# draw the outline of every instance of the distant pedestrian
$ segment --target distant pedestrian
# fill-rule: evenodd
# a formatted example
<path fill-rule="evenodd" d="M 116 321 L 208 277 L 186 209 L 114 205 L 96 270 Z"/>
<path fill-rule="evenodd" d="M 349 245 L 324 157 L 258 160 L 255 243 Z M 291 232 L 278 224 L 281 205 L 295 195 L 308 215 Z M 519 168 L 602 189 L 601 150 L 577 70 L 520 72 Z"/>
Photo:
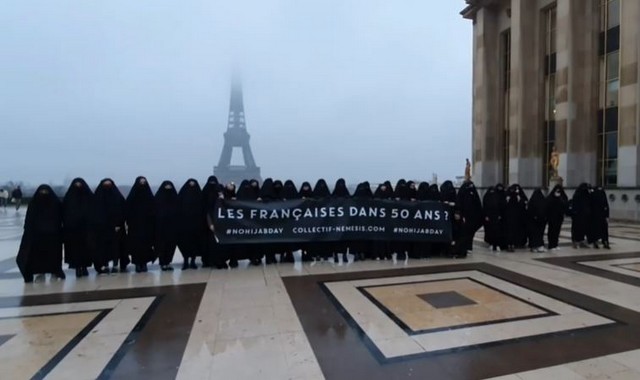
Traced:
<path fill-rule="evenodd" d="M 9 197 L 9 193 L 6 189 L 2 188 L 1 190 L 0 188 L 0 206 L 6 209 Z"/>
<path fill-rule="evenodd" d="M 12 200 L 15 204 L 16 210 L 20 210 L 19 209 L 21 205 L 23 196 L 20 186 L 17 186 L 17 188 L 13 190 L 12 195 L 11 193 Z"/>

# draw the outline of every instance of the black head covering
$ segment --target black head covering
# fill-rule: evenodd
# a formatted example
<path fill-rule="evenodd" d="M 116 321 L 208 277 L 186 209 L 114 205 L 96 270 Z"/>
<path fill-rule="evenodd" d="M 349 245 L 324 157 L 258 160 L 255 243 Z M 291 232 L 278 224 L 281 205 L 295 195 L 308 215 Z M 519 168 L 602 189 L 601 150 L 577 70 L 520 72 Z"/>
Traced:
<path fill-rule="evenodd" d="M 126 199 L 126 217 L 128 222 L 135 220 L 148 220 L 155 217 L 155 203 L 153 194 L 148 182 L 144 176 L 138 176 Z"/>
<path fill-rule="evenodd" d="M 429 191 L 429 184 L 426 182 L 421 182 L 418 187 L 416 199 L 422 201 L 430 200 L 428 199 Z"/>
<path fill-rule="evenodd" d="M 299 197 L 302 198 L 311 198 L 313 195 L 313 190 L 309 182 L 303 182 L 300 188 L 299 193 Z"/>
<path fill-rule="evenodd" d="M 532 194 L 531 198 L 528 203 L 528 210 L 530 217 L 534 217 L 539 220 L 544 220 L 546 217 L 546 200 L 544 195 L 541 189 L 536 189 Z"/>
<path fill-rule="evenodd" d="M 175 187 L 171 181 L 165 180 L 157 190 L 155 196 L 158 223 L 162 223 L 166 225 L 177 226 L 178 224 L 178 194 Z"/>
<path fill-rule="evenodd" d="M 441 198 L 443 202 L 451 203 L 455 204 L 457 196 L 455 187 L 454 187 L 453 183 L 449 180 L 446 181 L 441 184 L 440 189 Z"/>
<path fill-rule="evenodd" d="M 75 178 L 71 183 L 63 199 L 63 221 L 66 228 L 77 228 L 84 227 L 89 220 L 91 209 L 91 204 L 93 193 L 83 178 Z"/>
<path fill-rule="evenodd" d="M 337 198 L 346 198 L 350 197 L 350 194 L 345 181 L 345 180 L 341 178 L 339 179 L 338 179 L 335 185 L 332 195 L 332 197 Z"/>
<path fill-rule="evenodd" d="M 276 200 L 277 198 L 275 193 L 274 184 L 271 178 L 269 178 L 264 181 L 259 193 L 259 197 L 264 201 L 269 201 Z"/>
<path fill-rule="evenodd" d="M 375 193 L 374 191 L 373 197 L 376 199 L 391 199 L 393 196 L 393 191 L 384 183 L 381 184 L 377 186 Z"/>
<path fill-rule="evenodd" d="M 30 229 L 41 232 L 52 233 L 59 232 L 62 225 L 61 203 L 57 195 L 49 185 L 43 184 L 38 187 L 31 200 L 28 207 L 24 226 L 25 230 Z"/>
<path fill-rule="evenodd" d="M 321 199 L 330 197 L 331 195 L 330 191 L 326 182 L 324 179 L 319 179 L 316 183 L 316 184 L 313 190 L 312 196 L 316 199 Z"/>
<path fill-rule="evenodd" d="M 409 190 L 406 183 L 403 179 L 397 183 L 394 193 L 394 198 L 402 200 L 406 200 L 410 199 Z"/>
<path fill-rule="evenodd" d="M 198 225 L 205 223 L 202 220 L 203 200 L 202 191 L 197 180 L 192 178 L 187 180 L 178 193 L 180 220 L 181 226 L 186 230 L 191 230 L 196 229 Z"/>
<path fill-rule="evenodd" d="M 222 191 L 224 199 L 229 200 L 236 198 L 236 187 L 234 183 L 230 182 L 224 186 L 223 191 Z"/>
<path fill-rule="evenodd" d="M 427 200 L 434 201 L 441 201 L 441 196 L 440 191 L 436 183 L 429 186 L 427 197 Z"/>
<path fill-rule="evenodd" d="M 283 199 L 287 200 L 300 198 L 298 191 L 294 183 L 290 180 L 286 180 L 281 194 L 282 198 Z"/>
<path fill-rule="evenodd" d="M 125 200 L 118 188 L 113 180 L 109 178 L 104 178 L 100 183 L 94 192 L 93 203 L 92 220 L 94 224 L 107 228 L 109 233 L 112 233 L 114 227 L 118 226 L 122 227 L 124 225 L 125 211 Z"/>
<path fill-rule="evenodd" d="M 283 199 L 282 192 L 283 194 L 283 189 L 284 187 L 282 181 L 278 180 L 275 180 L 273 183 L 274 193 L 275 195 L 275 199 L 281 200 Z"/>
<path fill-rule="evenodd" d="M 238 190 L 237 195 L 237 200 L 243 200 L 248 201 L 255 200 L 259 197 L 259 193 L 260 189 L 259 189 L 257 180 L 246 181 L 245 179 L 241 184 Z"/>
<path fill-rule="evenodd" d="M 373 198 L 373 194 L 371 190 L 369 182 L 363 182 L 357 186 L 356 190 L 353 195 L 353 198 L 369 199 Z"/>

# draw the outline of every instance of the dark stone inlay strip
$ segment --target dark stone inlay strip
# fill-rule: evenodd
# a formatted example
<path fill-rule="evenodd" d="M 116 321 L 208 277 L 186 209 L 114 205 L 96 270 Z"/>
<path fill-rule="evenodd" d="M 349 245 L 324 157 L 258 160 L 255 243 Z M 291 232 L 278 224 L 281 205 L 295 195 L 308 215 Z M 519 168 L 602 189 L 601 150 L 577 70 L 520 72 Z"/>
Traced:
<path fill-rule="evenodd" d="M 586 265 L 579 263 L 583 262 L 604 261 L 631 258 L 640 258 L 640 252 L 632 252 L 634 253 L 610 254 L 586 255 L 580 256 L 557 257 L 536 259 L 539 261 L 565 268 L 601 277 L 635 286 L 640 287 L 640 278 Z"/>
<path fill-rule="evenodd" d="M 624 308 L 529 277 L 484 263 L 462 264 L 311 276 L 282 277 L 284 283 L 325 377 L 329 379 L 357 378 L 378 379 L 444 378 L 449 379 L 483 379 L 567 363 L 640 348 L 640 313 Z M 326 294 L 322 282 L 362 280 L 361 279 L 462 271 L 477 270 L 572 305 L 617 322 L 608 325 L 500 342 L 430 355 L 420 354 L 383 361 L 371 349 L 372 342 L 353 320 L 345 317 L 345 309 L 338 303 L 332 303 L 332 294 Z"/>
<path fill-rule="evenodd" d="M 360 287 L 356 287 L 367 299 L 379 308 L 382 312 L 405 332 L 409 335 L 418 335 L 442 331 L 487 325 L 499 323 L 513 322 L 559 315 L 554 312 L 516 296 L 469 277 L 456 277 L 440 280 L 432 280 L 390 284 Z M 502 294 L 524 303 L 539 310 L 543 311 L 543 313 L 527 316 L 501 319 L 482 322 L 455 325 L 439 328 L 416 330 L 411 329 L 405 322 L 368 292 L 365 290 L 371 288 L 410 284 L 450 281 L 454 280 L 468 280 L 476 283 Z M 331 291 L 327 288 L 324 293 Z M 334 296 L 335 302 L 339 302 Z M 322 283 L 321 286 L 326 287 Z"/>
<path fill-rule="evenodd" d="M 89 334 L 109 313 L 112 310 L 103 310 L 74 337 L 39 370 L 31 379 L 34 380 L 41 379 L 45 379 L 48 374 Z M 89 311 L 83 311 L 78 313 L 91 312 Z M 51 316 L 52 314 L 47 315 Z"/>
<path fill-rule="evenodd" d="M 15 336 L 16 335 L 0 335 L 0 346 L 1 346 Z"/>
<path fill-rule="evenodd" d="M 418 294 L 417 297 L 421 299 L 433 307 L 437 309 L 449 308 L 465 306 L 477 305 L 477 302 L 474 301 L 455 291 L 447 291 L 443 292 L 429 293 L 422 294 Z"/>
<path fill-rule="evenodd" d="M 175 379 L 187 344 L 204 291 L 207 283 L 181 285 L 92 291 L 88 292 L 60 293 L 0 298 L 0 308 L 84 302 L 146 297 L 158 297 L 147 310 L 134 329 L 129 335 L 114 357 L 103 371 L 100 378 L 132 378 Z M 63 357 L 58 360 L 51 368 L 55 367 Z"/>
<path fill-rule="evenodd" d="M 619 268 L 635 272 L 639 272 L 640 274 L 640 270 L 638 269 L 633 268 L 630 266 L 634 266 L 640 264 L 640 262 L 636 262 L 638 263 L 617 264 L 613 264 L 612 266 L 619 267 Z"/>

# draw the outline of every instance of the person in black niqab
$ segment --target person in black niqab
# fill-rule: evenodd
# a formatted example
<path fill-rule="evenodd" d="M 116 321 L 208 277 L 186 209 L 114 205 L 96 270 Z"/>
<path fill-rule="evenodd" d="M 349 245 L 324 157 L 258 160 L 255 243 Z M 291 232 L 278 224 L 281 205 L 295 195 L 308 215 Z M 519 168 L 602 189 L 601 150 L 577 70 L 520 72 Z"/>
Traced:
<path fill-rule="evenodd" d="M 220 246 L 217 242 L 215 236 L 214 216 L 216 211 L 217 200 L 221 197 L 222 187 L 215 176 L 210 176 L 202 189 L 203 202 L 202 203 L 203 226 L 207 227 L 203 233 L 205 237 L 205 246 L 202 252 L 202 267 L 205 268 L 214 266 L 218 269 L 224 269 L 228 268 L 226 262 L 228 258 L 223 256 L 220 250 Z"/>
<path fill-rule="evenodd" d="M 457 204 L 461 212 L 465 222 L 464 225 L 465 228 L 464 235 L 465 246 L 468 251 L 472 251 L 474 238 L 476 233 L 483 224 L 483 208 L 482 203 L 476 188 L 472 181 L 466 181 L 458 192 L 456 204 Z"/>
<path fill-rule="evenodd" d="M 354 261 L 362 261 L 373 258 L 373 245 L 371 241 L 362 240 L 352 242 L 350 248 L 353 248 Z M 354 199 L 373 199 L 373 193 L 370 186 L 370 182 L 364 182 L 359 184 L 356 188 L 352 197 Z"/>
<path fill-rule="evenodd" d="M 227 244 L 225 245 L 219 245 L 220 256 L 228 260 L 228 267 L 234 268 L 238 267 L 237 253 L 237 249 L 236 245 Z M 231 182 L 224 186 L 222 193 L 222 198 L 226 200 L 236 200 L 236 188 L 235 183 Z"/>
<path fill-rule="evenodd" d="M 290 200 L 299 199 L 298 191 L 294 183 L 290 180 L 286 180 L 282 189 L 280 192 L 280 199 L 285 200 Z M 280 262 L 294 263 L 295 259 L 293 253 L 300 248 L 297 244 L 290 243 L 292 244 L 284 244 L 283 247 L 285 251 L 281 258 Z"/>
<path fill-rule="evenodd" d="M 553 251 L 558 250 L 559 241 L 559 237 L 564 218 L 568 210 L 568 198 L 562 186 L 557 184 L 547 196 L 547 201 L 546 218 L 548 222 L 548 248 Z"/>
<path fill-rule="evenodd" d="M 397 260 L 406 260 L 408 256 L 413 256 L 411 251 L 412 247 L 412 243 L 403 241 L 396 241 L 391 243 L 391 249 L 396 252 L 396 256 Z M 394 197 L 396 201 L 410 201 L 412 193 L 408 183 L 404 179 L 400 179 L 397 183 L 394 192 Z"/>
<path fill-rule="evenodd" d="M 271 178 L 268 178 L 263 181 L 262 187 L 260 189 L 259 197 L 262 202 L 266 203 L 273 202 L 279 200 L 276 193 L 275 184 Z M 281 245 L 275 244 L 265 243 L 255 247 L 263 252 L 265 257 L 265 264 L 269 265 L 277 263 L 276 254 L 280 253 Z"/>
<path fill-rule="evenodd" d="M 326 260 L 330 256 L 332 249 L 333 243 L 321 242 L 313 242 L 309 244 L 308 249 L 309 254 L 317 261 L 320 260 Z M 314 187 L 312 194 L 312 198 L 316 200 L 322 200 L 330 197 L 331 195 L 330 191 L 326 182 L 324 179 L 319 179 Z"/>
<path fill-rule="evenodd" d="M 249 259 L 251 265 L 258 266 L 262 264 L 262 255 L 257 247 L 253 244 L 235 244 L 235 254 L 237 259 Z M 239 188 L 237 195 L 237 199 L 243 201 L 258 201 L 260 199 L 260 191 L 259 182 L 254 179 L 249 181 L 243 180 Z"/>
<path fill-rule="evenodd" d="M 345 241 L 338 242 L 332 243 L 332 247 L 334 263 L 339 263 L 338 254 L 342 253 L 342 263 L 348 263 L 348 257 L 349 243 Z M 341 178 L 336 181 L 332 194 L 331 192 L 331 198 L 338 200 L 345 199 L 349 199 L 350 195 L 349 191 L 346 185 L 346 181 L 342 178 Z"/>
<path fill-rule="evenodd" d="M 159 263 L 162 271 L 172 271 L 173 267 L 171 266 L 177 245 L 179 233 L 179 207 L 178 194 L 172 182 L 170 181 L 164 181 L 155 193 L 156 213 L 155 238 L 154 248 L 159 259 Z"/>
<path fill-rule="evenodd" d="M 37 189 L 28 207 L 25 219 L 24 231 L 16 262 L 26 284 L 34 281 L 34 275 L 50 273 L 63 280 L 65 275 L 62 269 L 62 220 L 61 203 L 51 187 L 47 185 L 41 185 Z"/>
<path fill-rule="evenodd" d="M 506 207 L 506 202 L 504 188 L 500 183 L 494 187 L 490 187 L 485 194 L 483 198 L 484 230 L 484 241 L 491 246 L 493 251 L 505 248 L 504 235 L 504 226 Z"/>
<path fill-rule="evenodd" d="M 63 199 L 62 211 L 65 261 L 68 262 L 70 268 L 75 269 L 76 277 L 88 276 L 88 272 L 87 268 L 92 265 L 89 226 L 93 196 L 93 193 L 83 178 L 75 178 L 71 183 Z"/>
<path fill-rule="evenodd" d="M 373 241 L 369 243 L 371 254 L 371 258 L 377 260 L 384 260 L 391 259 L 393 247 L 389 241 L 381 240 L 377 241 Z M 374 199 L 383 200 L 393 200 L 394 196 L 393 190 L 386 181 L 385 183 L 379 184 L 374 193 L 373 196 Z"/>
<path fill-rule="evenodd" d="M 590 228 L 592 232 L 592 243 L 595 248 L 599 248 L 598 241 L 601 241 L 605 249 L 610 249 L 608 228 L 609 208 L 606 192 L 602 186 L 596 186 L 591 194 L 591 200 L 592 216 L 590 223 Z"/>
<path fill-rule="evenodd" d="M 546 215 L 547 202 L 545 197 L 540 189 L 536 189 L 533 193 L 528 203 L 527 212 L 528 216 L 529 244 L 530 251 L 541 253 L 546 251 L 544 248 L 544 233 L 547 222 Z"/>
<path fill-rule="evenodd" d="M 178 247 L 183 257 L 183 265 L 182 270 L 197 269 L 196 257 L 200 255 L 205 245 L 205 227 L 203 219 L 203 198 L 201 189 L 197 180 L 193 179 L 188 179 L 178 193 L 179 209 L 179 225 Z"/>
<path fill-rule="evenodd" d="M 505 238 L 507 245 L 507 250 L 510 252 L 515 252 L 515 248 L 526 245 L 527 236 L 526 223 L 526 214 L 527 200 L 521 188 L 517 185 L 511 185 L 506 196 L 505 222 L 506 228 L 506 234 Z"/>
<path fill-rule="evenodd" d="M 129 258 L 124 248 L 124 244 L 126 236 L 125 223 L 125 199 L 112 179 L 106 178 L 101 181 L 94 193 L 90 230 L 94 267 L 98 274 L 104 274 L 117 272 L 116 266 L 119 264 L 121 272 L 126 272 L 129 262 Z M 113 262 L 113 267 L 109 271 L 109 261 Z"/>
<path fill-rule="evenodd" d="M 126 199 L 127 246 L 127 249 L 131 256 L 132 261 L 135 266 L 136 273 L 147 272 L 147 264 L 153 262 L 156 258 L 153 245 L 156 237 L 155 233 L 156 217 L 155 202 L 153 194 L 149 185 L 145 177 L 140 176 L 136 178 L 135 182 Z"/>
<path fill-rule="evenodd" d="M 589 232 L 589 220 L 592 216 L 591 203 L 589 189 L 589 185 L 583 182 L 575 191 L 569 206 L 569 210 L 572 220 L 571 233 L 573 245 L 574 248 L 588 248 L 588 245 L 584 242 Z"/>
<path fill-rule="evenodd" d="M 456 190 L 453 184 L 449 179 L 441 184 L 440 189 L 441 201 L 448 204 L 452 207 L 456 206 L 457 195 Z"/>

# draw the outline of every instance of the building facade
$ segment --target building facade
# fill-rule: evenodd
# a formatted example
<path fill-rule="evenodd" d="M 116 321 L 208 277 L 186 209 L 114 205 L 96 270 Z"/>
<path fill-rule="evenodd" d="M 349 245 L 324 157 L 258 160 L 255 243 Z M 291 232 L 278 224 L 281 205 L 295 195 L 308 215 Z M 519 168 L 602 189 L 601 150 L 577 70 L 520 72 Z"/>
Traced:
<path fill-rule="evenodd" d="M 613 193 L 626 190 L 632 204 L 640 185 L 640 84 L 639 52 L 640 48 L 640 0 L 466 0 L 467 6 L 460 14 L 473 22 L 473 181 L 480 186 L 486 187 L 498 183 L 518 183 L 525 187 L 546 187 L 553 173 L 550 163 L 551 152 L 555 149 L 559 155 L 559 175 L 568 189 L 585 182 L 606 186 Z"/>

